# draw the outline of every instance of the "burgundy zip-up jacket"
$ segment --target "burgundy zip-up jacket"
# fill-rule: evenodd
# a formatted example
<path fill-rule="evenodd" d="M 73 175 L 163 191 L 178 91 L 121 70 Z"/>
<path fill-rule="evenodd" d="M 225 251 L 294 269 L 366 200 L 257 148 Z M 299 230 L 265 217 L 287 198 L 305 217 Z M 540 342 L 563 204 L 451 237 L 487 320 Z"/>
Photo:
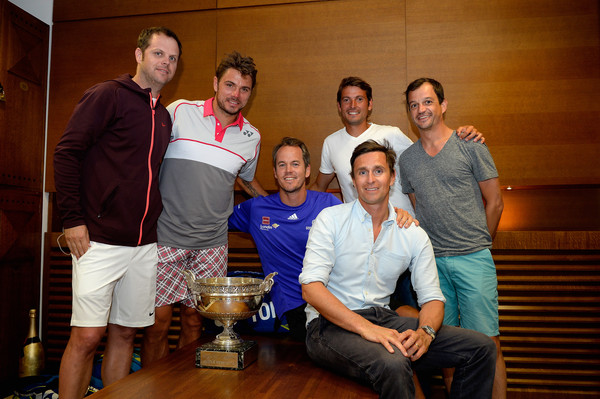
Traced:
<path fill-rule="evenodd" d="M 159 168 L 170 138 L 171 130 L 171 119 L 166 109 L 158 100 L 153 104 L 150 89 L 142 89 L 132 79 L 131 75 L 125 74 L 115 79 L 98 84 L 87 90 L 75 108 L 67 127 L 55 150 L 54 157 L 55 185 L 57 192 L 57 200 L 64 227 L 69 228 L 86 224 L 91 240 L 112 245 L 135 246 L 157 242 L 156 224 L 163 207 L 158 187 Z"/>

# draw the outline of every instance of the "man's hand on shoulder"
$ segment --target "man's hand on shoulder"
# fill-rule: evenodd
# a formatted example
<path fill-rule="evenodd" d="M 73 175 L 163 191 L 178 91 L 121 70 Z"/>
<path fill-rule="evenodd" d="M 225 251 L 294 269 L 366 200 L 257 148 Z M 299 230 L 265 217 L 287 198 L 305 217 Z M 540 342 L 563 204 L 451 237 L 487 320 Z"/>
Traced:
<path fill-rule="evenodd" d="M 402 227 L 406 228 L 410 227 L 410 225 L 414 223 L 417 226 L 421 225 L 420 224 L 418 220 L 412 217 L 412 215 L 407 211 L 400 208 L 394 208 L 397 216 L 396 221 L 398 226 L 402 228 Z"/>
<path fill-rule="evenodd" d="M 89 232 L 86 225 L 81 225 L 70 228 L 64 229 L 64 233 L 66 241 L 71 253 L 78 259 L 86 253 L 90 246 Z"/>
<path fill-rule="evenodd" d="M 467 141 L 473 139 L 473 142 L 480 142 L 481 144 L 485 143 L 485 138 L 482 133 L 480 133 L 474 126 L 468 125 L 470 126 L 462 126 L 455 130 L 460 139 Z"/>

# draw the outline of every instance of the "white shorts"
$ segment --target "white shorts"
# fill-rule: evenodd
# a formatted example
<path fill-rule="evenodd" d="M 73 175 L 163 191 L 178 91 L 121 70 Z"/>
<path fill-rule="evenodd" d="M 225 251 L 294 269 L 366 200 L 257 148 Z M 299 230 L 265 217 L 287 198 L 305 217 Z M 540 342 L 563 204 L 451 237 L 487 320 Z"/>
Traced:
<path fill-rule="evenodd" d="M 136 247 L 116 246 L 91 241 L 89 250 L 78 260 L 73 255 L 73 275 L 72 279 L 73 303 L 71 326 L 86 327 L 100 327 L 105 326 L 109 323 L 129 327 L 144 327 L 154 324 L 154 303 L 156 290 L 157 250 L 156 243 Z"/>

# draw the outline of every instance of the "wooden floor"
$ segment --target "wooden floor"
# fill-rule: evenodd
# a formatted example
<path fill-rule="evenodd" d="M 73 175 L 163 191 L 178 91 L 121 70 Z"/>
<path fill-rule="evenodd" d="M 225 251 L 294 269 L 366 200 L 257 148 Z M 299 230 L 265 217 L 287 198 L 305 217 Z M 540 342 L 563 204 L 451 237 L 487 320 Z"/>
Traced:
<path fill-rule="evenodd" d="M 149 398 L 193 398 L 198 397 L 215 399 L 226 398 L 256 398 L 267 399 L 271 398 L 352 399 L 366 399 L 379 397 L 372 389 L 318 367 L 306 355 L 304 344 L 277 337 L 258 336 L 254 337 L 243 336 L 245 340 L 256 340 L 259 347 L 258 360 L 241 371 L 199 368 L 195 368 L 195 349 L 206 340 L 191 344 L 174 352 L 155 364 L 134 373 L 92 395 L 93 399 L 112 398 L 144 399 Z"/>

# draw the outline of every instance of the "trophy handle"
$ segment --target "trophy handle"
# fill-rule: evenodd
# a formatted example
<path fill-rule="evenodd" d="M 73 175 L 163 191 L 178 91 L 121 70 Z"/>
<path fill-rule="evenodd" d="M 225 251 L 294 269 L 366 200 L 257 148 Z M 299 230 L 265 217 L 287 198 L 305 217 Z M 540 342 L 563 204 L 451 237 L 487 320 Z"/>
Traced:
<path fill-rule="evenodd" d="M 259 286 L 260 293 L 263 294 L 270 292 L 271 289 L 274 283 L 273 277 L 278 274 L 277 272 L 273 272 L 269 274 Z"/>
<path fill-rule="evenodd" d="M 194 285 L 195 281 L 195 276 L 193 272 L 184 269 L 183 273 L 185 277 L 188 288 L 188 289 L 191 293 L 192 300 L 194 304 L 195 307 L 198 308 L 198 305 L 197 298 L 193 290 Z"/>

